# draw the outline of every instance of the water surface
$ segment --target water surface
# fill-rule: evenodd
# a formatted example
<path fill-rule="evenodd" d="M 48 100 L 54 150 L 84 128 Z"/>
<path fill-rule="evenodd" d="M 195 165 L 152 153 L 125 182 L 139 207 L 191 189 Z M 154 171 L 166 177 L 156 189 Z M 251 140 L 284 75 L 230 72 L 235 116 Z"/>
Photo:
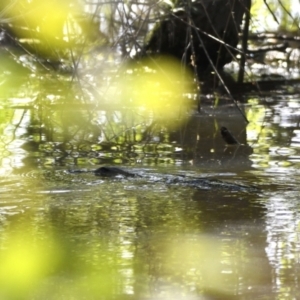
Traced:
<path fill-rule="evenodd" d="M 14 96 L 2 98 L 1 119 L 0 211 L 2 248 L 6 247 L 8 236 L 18 232 L 43 241 L 52 238 L 61 256 L 51 270 L 37 278 L 31 288 L 23 287 L 28 299 L 158 299 L 299 299 L 299 171 L 300 154 L 299 96 L 245 97 L 241 106 L 250 123 L 246 124 L 242 116 L 230 101 L 219 103 L 202 103 L 200 114 L 192 109 L 181 124 L 176 126 L 126 105 L 118 105 L 76 101 L 73 92 L 65 93 L 68 86 L 74 88 L 74 84 L 60 79 L 51 94 L 48 89 L 49 81 L 43 82 L 47 95 L 34 97 L 27 88 L 27 96 L 22 94 L 25 80 Z M 167 174 L 212 178 L 259 188 L 251 192 L 221 189 L 207 190 L 167 183 L 163 179 Z M 92 172 L 71 173 L 67 170 L 94 169 L 104 165 L 115 165 L 149 177 L 116 179 L 96 177 Z M 220 134 L 221 126 L 226 126 L 244 146 L 227 148 Z M 13 295 L 12 291 L 5 286 L 6 295 Z"/>

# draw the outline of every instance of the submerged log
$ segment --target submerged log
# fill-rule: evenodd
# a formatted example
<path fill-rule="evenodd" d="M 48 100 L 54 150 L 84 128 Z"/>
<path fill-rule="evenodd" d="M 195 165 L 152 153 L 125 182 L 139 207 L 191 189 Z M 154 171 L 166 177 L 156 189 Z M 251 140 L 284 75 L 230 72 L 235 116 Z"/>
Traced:
<path fill-rule="evenodd" d="M 184 0 L 183 7 L 172 10 L 156 25 L 149 40 L 142 51 L 142 55 L 151 55 L 155 54 L 170 55 L 182 60 L 188 65 L 194 66 L 201 73 L 211 70 L 213 65 L 219 70 L 226 64 L 232 61 L 236 53 L 236 49 L 239 39 L 240 27 L 243 16 L 246 10 L 246 2 L 249 0 L 197 0 L 193 2 L 188 2 Z"/>

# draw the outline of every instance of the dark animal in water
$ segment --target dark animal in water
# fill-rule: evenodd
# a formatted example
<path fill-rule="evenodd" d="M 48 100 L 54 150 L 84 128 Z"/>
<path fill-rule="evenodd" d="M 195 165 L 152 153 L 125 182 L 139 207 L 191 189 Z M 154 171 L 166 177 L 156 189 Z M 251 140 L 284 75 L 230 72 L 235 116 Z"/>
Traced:
<path fill-rule="evenodd" d="M 248 192 L 258 192 L 258 188 L 251 186 L 247 186 L 239 184 L 227 182 L 209 178 L 200 178 L 182 175 L 168 175 L 170 174 L 162 175 L 162 174 L 154 176 L 150 174 L 137 174 L 115 167 L 104 166 L 92 171 L 97 176 L 116 178 L 128 178 L 133 177 L 145 179 L 150 183 L 162 182 L 169 185 L 187 186 L 203 190 L 226 190 Z M 79 171 L 75 172 L 78 173 Z"/>
<path fill-rule="evenodd" d="M 219 70 L 226 64 L 232 61 L 236 53 L 236 47 L 239 40 L 240 26 L 244 14 L 246 10 L 247 0 L 202 0 L 188 1 L 184 0 L 179 2 L 182 7 L 174 9 L 170 13 L 165 15 L 161 22 L 156 25 L 149 40 L 143 50 L 142 55 L 160 54 L 173 56 L 185 62 L 187 65 L 196 66 L 198 71 L 202 73 L 212 69 L 212 64 Z"/>
<path fill-rule="evenodd" d="M 120 176 L 127 177 L 134 177 L 137 175 L 132 173 L 131 173 L 122 169 L 114 167 L 100 167 L 94 171 L 95 176 L 112 177 Z"/>

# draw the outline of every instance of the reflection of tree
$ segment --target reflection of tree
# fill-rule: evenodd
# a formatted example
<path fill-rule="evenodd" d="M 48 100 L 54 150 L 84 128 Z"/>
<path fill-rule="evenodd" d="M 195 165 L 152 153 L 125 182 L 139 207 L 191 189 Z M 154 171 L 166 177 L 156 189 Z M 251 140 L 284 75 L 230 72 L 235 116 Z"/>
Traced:
<path fill-rule="evenodd" d="M 132 290 L 137 299 L 150 293 L 163 292 L 169 295 L 174 289 L 187 293 L 191 292 L 190 287 L 193 286 L 193 294 L 202 294 L 205 289 L 208 294 L 220 293 L 229 294 L 246 294 L 255 297 L 271 293 L 271 271 L 264 250 L 266 235 L 256 231 L 263 218 L 265 210 L 263 206 L 258 204 L 253 194 L 240 195 L 221 191 L 196 191 L 182 187 L 166 187 L 164 183 L 137 183 L 134 190 L 129 188 L 133 183 L 122 180 L 107 182 L 89 186 L 92 190 L 77 192 L 63 195 L 57 194 L 50 195 L 47 202 L 47 210 L 40 213 L 60 235 L 67 235 L 74 252 L 88 244 L 93 252 L 92 256 L 80 255 L 82 261 L 93 261 L 97 273 L 99 258 L 107 258 L 107 263 L 120 274 L 118 284 Z M 86 185 L 78 180 L 74 188 L 80 189 Z"/>
<path fill-rule="evenodd" d="M 47 161 L 56 164 L 87 164 L 90 159 L 93 164 L 106 163 L 134 163 L 145 160 L 150 163 L 167 162 L 173 164 L 178 160 L 184 161 L 193 160 L 193 165 L 214 165 L 219 167 L 240 166 L 244 169 L 248 167 L 249 162 L 248 157 L 250 153 L 244 146 L 233 148 L 226 148 L 220 134 L 220 126 L 228 124 L 230 129 L 235 127 L 221 118 L 225 117 L 208 116 L 204 117 L 192 116 L 182 123 L 178 122 L 176 126 L 170 121 L 154 117 L 151 111 L 141 113 L 140 109 L 132 107 L 117 110 L 98 110 L 93 104 L 74 103 L 72 97 L 58 98 L 54 101 L 44 98 L 40 94 L 30 107 L 23 111 L 18 120 L 14 122 L 14 133 L 11 139 L 10 143 L 17 139 L 23 139 L 21 146 L 36 163 L 41 164 Z M 246 144 L 245 129 L 234 132 L 240 142 Z M 233 122 L 243 122 L 238 114 L 236 119 L 232 118 Z M 13 125 L 9 119 L 7 126 Z"/>

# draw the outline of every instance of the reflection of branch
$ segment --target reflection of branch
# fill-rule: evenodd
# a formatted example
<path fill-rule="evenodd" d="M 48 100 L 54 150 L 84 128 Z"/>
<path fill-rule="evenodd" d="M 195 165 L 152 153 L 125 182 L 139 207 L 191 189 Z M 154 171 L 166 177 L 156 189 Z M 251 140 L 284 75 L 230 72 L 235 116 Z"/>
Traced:
<path fill-rule="evenodd" d="M 118 132 L 119 133 L 114 133 L 114 135 L 110 137 L 108 137 L 103 129 L 102 129 L 103 131 L 104 136 L 105 134 L 106 141 L 110 142 L 114 140 L 115 139 L 116 139 L 123 134 L 124 134 L 132 130 L 136 130 L 134 129 L 140 126 L 144 125 L 144 123 L 140 123 L 138 124 L 134 125 L 136 126 L 132 126 L 129 128 L 125 128 L 125 129 Z M 111 129 L 113 131 L 114 131 L 112 127 Z"/>
<path fill-rule="evenodd" d="M 8 144 L 12 142 L 14 139 L 15 141 L 16 133 L 16 132 L 23 120 L 26 113 L 27 113 L 27 109 L 24 109 L 24 110 L 21 117 L 19 122 L 15 125 L 15 130 L 14 128 L 13 133 L 11 141 L 6 144 Z M 12 119 L 10 123 L 12 124 Z"/>

